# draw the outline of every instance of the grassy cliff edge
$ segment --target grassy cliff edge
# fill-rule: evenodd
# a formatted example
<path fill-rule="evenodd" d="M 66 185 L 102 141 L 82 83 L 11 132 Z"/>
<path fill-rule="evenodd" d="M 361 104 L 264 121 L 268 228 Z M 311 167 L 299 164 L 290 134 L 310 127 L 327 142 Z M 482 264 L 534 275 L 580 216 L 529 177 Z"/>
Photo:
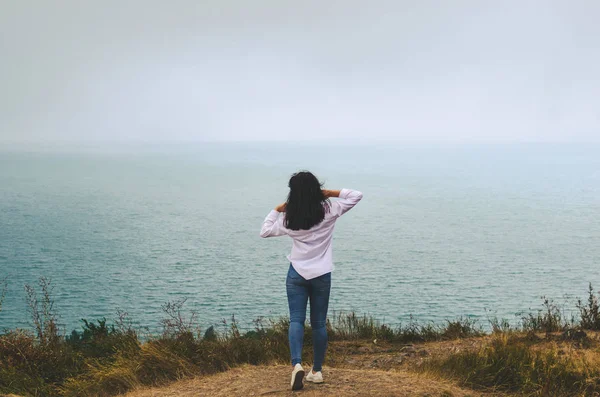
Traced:
<path fill-rule="evenodd" d="M 82 329 L 63 336 L 56 325 L 50 282 L 41 278 L 38 290 L 27 286 L 28 300 L 33 325 L 32 330 L 5 330 L 0 336 L 0 393 L 28 396 L 73 396 L 88 395 L 111 396 L 146 387 L 164 386 L 178 380 L 203 377 L 245 365 L 262 365 L 287 364 L 289 357 L 287 334 L 288 319 L 271 320 L 257 319 L 253 330 L 241 332 L 234 318 L 219 333 L 212 327 L 201 333 L 194 321 L 194 314 L 185 314 L 183 300 L 164 305 L 163 332 L 159 335 L 140 336 L 122 312 L 112 325 L 104 319 L 92 321 L 82 320 Z M 334 315 L 328 325 L 330 344 L 326 365 L 333 370 L 343 368 L 373 371 L 402 370 L 432 379 L 443 379 L 453 385 L 480 393 L 501 393 L 517 395 L 594 396 L 600 394 L 600 351 L 597 332 L 600 328 L 600 311 L 597 297 L 590 286 L 588 300 L 578 302 L 579 314 L 577 318 L 566 319 L 559 308 L 545 299 L 542 311 L 522 317 L 519 326 L 511 326 L 505 321 L 490 319 L 488 332 L 471 320 L 462 318 L 441 325 L 412 323 L 393 328 L 365 316 L 348 313 Z M 305 335 L 305 362 L 311 362 L 311 332 L 308 324 Z"/>

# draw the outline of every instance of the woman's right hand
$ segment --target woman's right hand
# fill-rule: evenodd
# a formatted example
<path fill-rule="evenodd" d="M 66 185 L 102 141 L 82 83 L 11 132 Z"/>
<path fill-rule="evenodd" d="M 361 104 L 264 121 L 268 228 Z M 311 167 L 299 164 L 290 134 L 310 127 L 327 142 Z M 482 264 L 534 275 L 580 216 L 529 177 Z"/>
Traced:
<path fill-rule="evenodd" d="M 328 198 L 335 197 L 339 197 L 340 191 L 341 190 L 331 190 L 323 189 L 322 191 L 325 197 Z"/>

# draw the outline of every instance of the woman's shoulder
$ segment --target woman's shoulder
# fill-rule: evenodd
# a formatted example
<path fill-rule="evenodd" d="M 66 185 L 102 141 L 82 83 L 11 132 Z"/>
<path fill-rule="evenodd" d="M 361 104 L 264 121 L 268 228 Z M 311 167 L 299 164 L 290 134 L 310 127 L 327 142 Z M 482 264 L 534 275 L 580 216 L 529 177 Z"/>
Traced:
<path fill-rule="evenodd" d="M 334 215 L 335 213 L 335 209 L 339 204 L 336 202 L 338 201 L 328 201 L 323 204 L 325 211 L 325 217 L 330 217 Z"/>

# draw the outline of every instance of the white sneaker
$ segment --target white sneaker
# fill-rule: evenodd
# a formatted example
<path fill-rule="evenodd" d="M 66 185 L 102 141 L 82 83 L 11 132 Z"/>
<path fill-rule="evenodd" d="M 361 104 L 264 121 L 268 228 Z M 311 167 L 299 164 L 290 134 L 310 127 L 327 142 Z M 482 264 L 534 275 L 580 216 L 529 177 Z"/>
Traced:
<path fill-rule="evenodd" d="M 303 388 L 303 380 L 305 373 L 305 372 L 301 364 L 296 364 L 293 370 L 291 380 L 291 386 L 292 390 L 299 390 Z"/>
<path fill-rule="evenodd" d="M 323 379 L 322 372 L 320 371 L 316 372 L 314 375 L 311 369 L 306 377 L 306 380 L 310 382 L 317 383 L 323 383 Z"/>

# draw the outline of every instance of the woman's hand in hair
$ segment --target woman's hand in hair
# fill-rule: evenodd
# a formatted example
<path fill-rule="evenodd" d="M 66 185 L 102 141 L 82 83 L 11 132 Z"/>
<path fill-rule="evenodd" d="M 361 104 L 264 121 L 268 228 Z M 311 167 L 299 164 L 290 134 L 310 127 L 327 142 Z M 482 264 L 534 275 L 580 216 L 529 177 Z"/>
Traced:
<path fill-rule="evenodd" d="M 340 190 L 330 190 L 322 189 L 323 193 L 326 198 L 337 197 L 339 197 L 340 193 Z"/>
<path fill-rule="evenodd" d="M 285 212 L 286 208 L 286 203 L 284 203 L 279 205 L 274 209 L 278 212 Z"/>

